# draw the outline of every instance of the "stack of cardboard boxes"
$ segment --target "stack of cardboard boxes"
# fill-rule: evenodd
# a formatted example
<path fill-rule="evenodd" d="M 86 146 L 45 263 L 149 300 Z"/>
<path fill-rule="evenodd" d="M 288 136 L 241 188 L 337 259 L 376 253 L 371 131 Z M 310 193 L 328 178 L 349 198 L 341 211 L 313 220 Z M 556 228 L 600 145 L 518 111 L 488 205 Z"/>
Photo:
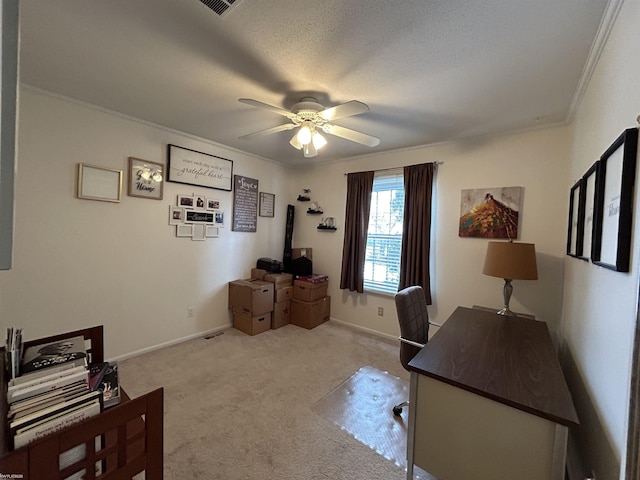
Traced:
<path fill-rule="evenodd" d="M 273 284 L 262 280 L 248 279 L 250 280 L 237 280 L 229 283 L 229 296 L 228 307 L 232 310 L 233 316 L 233 326 L 238 329 L 250 335 L 255 335 L 271 329 L 271 313 L 274 307 L 273 300 Z"/>
<path fill-rule="evenodd" d="M 293 275 L 286 273 L 273 273 L 264 275 L 264 280 L 274 284 L 274 305 L 272 321 L 272 329 L 276 329 L 290 323 L 290 302 L 293 296 Z"/>
<path fill-rule="evenodd" d="M 293 298 L 291 301 L 291 313 L 290 322 L 295 325 L 310 329 L 315 327 L 328 320 L 330 316 L 330 298 L 327 294 L 328 282 L 328 277 L 323 275 L 311 275 L 307 276 L 299 277 L 294 281 L 293 288 Z"/>
<path fill-rule="evenodd" d="M 255 335 L 271 329 L 276 329 L 290 323 L 304 328 L 311 329 L 328 320 L 330 316 L 330 299 L 327 295 L 328 277 L 321 275 L 311 275 L 299 277 L 294 281 L 291 273 L 270 273 L 263 269 L 253 268 L 251 272 L 251 279 L 236 280 L 229 283 L 229 307 L 233 314 L 233 327 L 251 335 Z M 297 258 L 301 256 L 311 256 L 311 248 L 307 249 L 296 249 Z"/>

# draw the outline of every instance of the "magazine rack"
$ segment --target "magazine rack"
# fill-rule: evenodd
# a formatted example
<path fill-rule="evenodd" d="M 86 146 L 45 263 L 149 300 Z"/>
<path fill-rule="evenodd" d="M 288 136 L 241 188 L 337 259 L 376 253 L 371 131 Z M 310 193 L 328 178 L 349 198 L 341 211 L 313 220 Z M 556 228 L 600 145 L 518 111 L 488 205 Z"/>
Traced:
<path fill-rule="evenodd" d="M 0 420 L 2 424 L 0 430 L 0 475 L 7 475 L 26 480 L 53 480 L 64 479 L 83 469 L 87 472 L 84 479 L 107 478 L 117 480 L 130 479 L 135 475 L 144 471 L 146 480 L 161 480 L 163 476 L 163 389 L 161 388 L 131 400 L 121 387 L 121 403 L 98 415 L 58 431 L 15 450 L 10 449 L 10 436 L 7 419 L 8 408 L 7 397 L 7 374 L 3 347 L 0 356 Z M 100 362 L 104 361 L 103 338 L 103 326 L 98 326 L 63 334 L 26 342 L 25 347 L 82 335 L 89 344 L 87 348 L 90 362 Z M 58 465 L 59 454 L 81 444 L 86 444 L 86 453 L 83 459 L 60 471 Z M 102 448 L 96 451 L 95 444 L 96 436 L 102 439 Z M 96 476 L 95 469 L 96 462 L 101 462 L 102 473 Z"/>

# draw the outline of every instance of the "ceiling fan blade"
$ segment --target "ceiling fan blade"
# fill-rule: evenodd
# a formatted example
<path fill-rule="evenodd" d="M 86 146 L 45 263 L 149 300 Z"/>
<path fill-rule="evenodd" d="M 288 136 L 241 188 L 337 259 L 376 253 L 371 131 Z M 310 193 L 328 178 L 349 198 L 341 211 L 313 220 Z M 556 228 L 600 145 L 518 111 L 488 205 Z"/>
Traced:
<path fill-rule="evenodd" d="M 251 138 L 257 136 L 261 136 L 279 132 L 282 131 L 290 130 L 296 127 L 296 125 L 292 123 L 288 123 L 286 124 L 278 125 L 278 126 L 263 130 L 244 135 L 239 137 L 239 139 L 246 139 Z"/>
<path fill-rule="evenodd" d="M 364 103 L 354 100 L 332 107 L 326 109 L 318 112 L 319 116 L 328 121 L 334 120 L 363 113 L 370 111 L 369 107 Z"/>
<path fill-rule="evenodd" d="M 260 108 L 266 109 L 272 112 L 286 117 L 291 118 L 295 117 L 295 114 L 287 110 L 274 106 L 252 99 L 240 98 L 238 101 L 245 104 Z"/>
<path fill-rule="evenodd" d="M 336 136 L 368 146 L 373 147 L 379 145 L 380 139 L 376 137 L 343 127 L 336 125 L 326 124 L 322 126 L 322 130 L 327 133 Z"/>

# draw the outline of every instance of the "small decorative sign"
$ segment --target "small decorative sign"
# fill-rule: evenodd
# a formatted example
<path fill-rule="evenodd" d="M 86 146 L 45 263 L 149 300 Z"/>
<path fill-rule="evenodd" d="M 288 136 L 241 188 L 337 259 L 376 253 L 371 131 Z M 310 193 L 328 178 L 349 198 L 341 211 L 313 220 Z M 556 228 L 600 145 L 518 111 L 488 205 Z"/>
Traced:
<path fill-rule="evenodd" d="M 198 211 L 190 210 L 186 210 L 186 214 L 185 223 L 205 223 L 214 224 L 214 213 L 210 212 Z"/>
<path fill-rule="evenodd" d="M 129 171 L 128 194 L 129 196 L 161 200 L 163 196 L 164 165 L 154 162 L 144 160 L 132 157 L 129 157 Z"/>
<path fill-rule="evenodd" d="M 240 232 L 256 232 L 258 201 L 258 180 L 247 177 L 234 175 L 234 194 L 233 215 L 232 230 Z"/>

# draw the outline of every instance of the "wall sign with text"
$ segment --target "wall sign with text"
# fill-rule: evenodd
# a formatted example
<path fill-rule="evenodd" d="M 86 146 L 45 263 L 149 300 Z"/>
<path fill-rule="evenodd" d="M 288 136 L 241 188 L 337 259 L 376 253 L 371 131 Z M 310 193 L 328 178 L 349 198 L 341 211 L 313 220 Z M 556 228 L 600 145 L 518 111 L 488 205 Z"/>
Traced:
<path fill-rule="evenodd" d="M 256 232 L 258 204 L 258 180 L 238 175 L 234 175 L 234 190 L 232 230 L 239 232 Z"/>
<path fill-rule="evenodd" d="M 229 191 L 231 191 L 231 184 L 233 172 L 233 162 L 224 158 L 172 145 L 168 145 L 168 181 Z"/>

